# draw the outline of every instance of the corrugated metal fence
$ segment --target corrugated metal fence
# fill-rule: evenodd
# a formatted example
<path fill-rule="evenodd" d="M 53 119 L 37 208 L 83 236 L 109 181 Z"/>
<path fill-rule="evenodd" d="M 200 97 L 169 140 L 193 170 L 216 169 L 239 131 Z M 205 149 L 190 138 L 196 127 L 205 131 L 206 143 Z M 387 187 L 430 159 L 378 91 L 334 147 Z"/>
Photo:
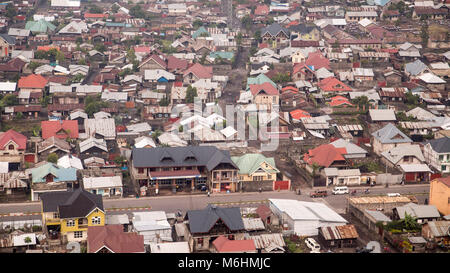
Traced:
<path fill-rule="evenodd" d="M 36 226 L 41 226 L 42 228 L 42 221 L 40 220 L 19 220 L 17 221 L 6 221 L 0 222 L 0 230 L 7 228 L 15 227 L 13 228 L 16 229 L 20 229 L 25 227 L 25 226 L 29 227 Z"/>

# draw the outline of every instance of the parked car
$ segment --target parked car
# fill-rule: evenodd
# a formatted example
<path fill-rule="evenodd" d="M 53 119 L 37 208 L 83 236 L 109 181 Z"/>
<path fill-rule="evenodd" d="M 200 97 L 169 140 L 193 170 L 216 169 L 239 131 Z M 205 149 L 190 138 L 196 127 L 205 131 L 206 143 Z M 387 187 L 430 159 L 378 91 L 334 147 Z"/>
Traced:
<path fill-rule="evenodd" d="M 311 253 L 320 253 L 320 246 L 316 241 L 316 240 L 312 238 L 309 238 L 305 239 L 305 244 L 306 242 L 307 247 L 311 249 Z"/>
<path fill-rule="evenodd" d="M 198 184 L 197 184 L 196 188 L 198 189 L 196 190 L 205 191 L 207 190 L 207 187 L 205 183 L 200 183 Z"/>
<path fill-rule="evenodd" d="M 400 193 L 388 193 L 387 196 L 392 197 L 396 197 L 401 196 Z"/>
<path fill-rule="evenodd" d="M 341 194 L 349 194 L 349 190 L 347 186 L 336 186 L 338 187 L 334 187 L 333 191 L 332 189 L 332 194 L 336 195 Z"/>
<path fill-rule="evenodd" d="M 328 194 L 326 190 L 317 190 L 315 191 L 310 193 L 310 197 L 312 198 L 319 197 L 326 197 Z"/>

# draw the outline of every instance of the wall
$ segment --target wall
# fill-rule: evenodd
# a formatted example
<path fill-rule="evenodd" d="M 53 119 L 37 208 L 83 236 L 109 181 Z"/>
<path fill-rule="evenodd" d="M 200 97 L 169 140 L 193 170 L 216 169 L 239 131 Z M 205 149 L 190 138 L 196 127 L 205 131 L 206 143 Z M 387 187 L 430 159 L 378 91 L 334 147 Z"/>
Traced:
<path fill-rule="evenodd" d="M 242 181 L 241 183 L 241 187 L 242 191 L 250 192 L 259 191 L 259 188 L 262 188 L 263 191 L 272 191 L 273 189 L 273 181 Z"/>
<path fill-rule="evenodd" d="M 436 180 L 435 180 L 430 183 L 429 205 L 435 205 L 441 214 L 446 215 L 450 214 L 450 187 L 447 186 L 443 183 Z"/>

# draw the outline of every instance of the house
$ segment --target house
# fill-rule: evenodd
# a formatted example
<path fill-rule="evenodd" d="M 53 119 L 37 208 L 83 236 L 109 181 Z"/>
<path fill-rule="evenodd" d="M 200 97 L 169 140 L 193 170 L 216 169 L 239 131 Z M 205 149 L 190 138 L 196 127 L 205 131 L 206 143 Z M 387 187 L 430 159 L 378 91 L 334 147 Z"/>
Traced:
<path fill-rule="evenodd" d="M 261 184 L 268 185 L 269 189 L 273 189 L 273 184 L 277 179 L 277 174 L 281 172 L 276 168 L 275 161 L 273 157 L 267 158 L 261 154 L 247 154 L 238 157 L 236 156 L 231 158 L 238 168 L 238 178 L 243 190 L 256 190 L 261 187 Z"/>
<path fill-rule="evenodd" d="M 346 153 L 346 148 L 337 148 L 330 144 L 324 144 L 315 148 L 308 150 L 308 152 L 304 154 L 303 159 L 307 165 L 306 167 L 308 171 L 312 172 L 312 166 L 315 164 L 319 166 L 319 167 L 323 167 L 327 168 L 331 166 L 336 167 L 342 167 L 346 165 L 346 160 L 344 156 Z"/>
<path fill-rule="evenodd" d="M 402 206 L 396 207 L 393 210 L 393 220 L 401 220 L 405 219 L 406 215 L 416 218 L 416 220 L 419 224 L 423 224 L 432 221 L 440 220 L 441 216 L 436 207 L 432 205 L 420 205 L 412 203 L 407 204 Z"/>
<path fill-rule="evenodd" d="M 58 138 L 63 139 L 69 138 L 76 139 L 79 137 L 78 124 L 77 120 L 61 120 L 57 121 L 41 121 L 42 137 L 44 140 L 54 136 Z"/>
<path fill-rule="evenodd" d="M 344 158 L 349 159 L 362 159 L 367 157 L 368 152 L 359 146 L 351 142 L 345 140 L 341 138 L 334 141 L 329 144 L 333 145 L 336 148 L 345 148 Z"/>
<path fill-rule="evenodd" d="M 56 153 L 58 156 L 58 158 L 70 153 L 71 149 L 71 147 L 69 143 L 63 139 L 57 138 L 56 136 L 52 136 L 37 144 L 37 153 L 41 159 L 46 159 L 50 153 Z"/>
<path fill-rule="evenodd" d="M 31 195 L 32 201 L 40 200 L 43 193 L 55 191 L 65 191 L 68 189 L 76 188 L 78 184 L 77 177 L 77 169 L 73 168 L 64 168 L 60 167 L 55 164 L 51 163 L 44 163 L 44 164 L 34 168 L 31 171 L 32 182 L 31 187 Z"/>
<path fill-rule="evenodd" d="M 369 115 L 371 122 L 394 122 L 397 120 L 396 117 L 394 110 L 390 109 L 369 109 Z"/>
<path fill-rule="evenodd" d="M 57 164 L 59 167 L 66 168 L 74 168 L 78 170 L 82 170 L 84 169 L 82 163 L 80 159 L 70 154 L 68 154 L 58 158 Z"/>
<path fill-rule="evenodd" d="M 425 162 L 425 159 L 419 146 L 420 145 L 402 145 L 404 146 L 399 146 L 383 152 L 381 154 L 381 161 L 390 168 L 394 168 L 400 165 L 409 164 L 421 164 Z"/>
<path fill-rule="evenodd" d="M 107 141 L 110 140 L 115 140 L 116 136 L 116 131 L 115 120 L 112 118 L 94 118 L 92 119 L 85 119 L 84 121 L 84 125 L 85 131 L 87 136 L 93 138 L 101 138 Z"/>
<path fill-rule="evenodd" d="M 80 153 L 90 155 L 92 154 L 99 155 L 108 153 L 109 149 L 108 151 L 107 145 L 105 139 L 97 139 L 91 137 L 79 143 Z"/>
<path fill-rule="evenodd" d="M 261 30 L 261 34 L 262 40 L 264 43 L 268 43 L 272 45 L 275 48 L 287 42 L 289 42 L 290 36 L 290 31 L 279 24 L 278 23 L 274 23 L 269 26 L 262 29 Z"/>
<path fill-rule="evenodd" d="M 348 169 L 340 170 L 336 168 L 324 168 L 323 170 L 323 174 L 326 180 L 326 186 L 332 185 L 341 186 L 349 186 L 360 185 L 361 183 L 361 174 L 359 169 Z"/>
<path fill-rule="evenodd" d="M 250 92 L 252 93 L 253 97 L 253 101 L 259 109 L 264 107 L 269 110 L 273 108 L 273 105 L 278 105 L 279 103 L 279 92 L 277 88 L 276 88 L 268 82 L 264 82 L 266 83 L 258 84 L 252 84 L 248 87 L 250 87 Z"/>
<path fill-rule="evenodd" d="M 450 203 L 448 202 L 450 198 L 450 177 L 440 178 L 433 179 L 430 183 L 429 204 L 435 206 L 442 215 L 450 215 Z"/>
<path fill-rule="evenodd" d="M 346 107 L 350 106 L 350 107 L 354 106 L 349 100 L 348 98 L 341 96 L 335 96 L 333 97 L 332 97 L 330 102 L 329 103 L 330 106 L 335 107 Z"/>
<path fill-rule="evenodd" d="M 124 232 L 122 225 L 107 225 L 103 226 L 89 226 L 87 230 L 87 252 L 90 253 L 145 253 L 144 236 L 133 233 Z"/>
<path fill-rule="evenodd" d="M 257 253 L 257 252 L 254 241 L 251 239 L 231 240 L 226 237 L 222 235 L 218 237 L 213 241 L 212 242 L 213 248 L 212 252 L 215 253 Z"/>
<path fill-rule="evenodd" d="M 144 74 L 144 78 L 145 80 L 153 83 L 157 82 L 158 83 L 166 83 L 170 81 L 174 81 L 175 79 L 175 75 L 171 73 L 161 69 L 155 69 L 153 70 L 145 70 Z"/>
<path fill-rule="evenodd" d="M 301 81 L 299 80 L 306 81 L 311 81 L 315 79 L 316 77 L 315 71 L 311 68 L 313 67 L 308 66 L 303 62 L 299 63 L 295 63 L 293 67 L 292 78 L 292 80 L 297 81 Z M 294 60 L 293 58 L 293 62 L 294 64 Z"/>
<path fill-rule="evenodd" d="M 320 227 L 318 237 L 319 242 L 325 247 L 330 249 L 331 248 L 352 248 L 356 247 L 359 236 L 356 229 L 354 225 L 340 225 L 338 226 L 324 227 Z"/>
<path fill-rule="evenodd" d="M 208 205 L 204 210 L 188 210 L 183 220 L 188 221 L 187 225 L 189 233 L 187 237 L 191 251 L 192 252 L 196 251 L 209 250 L 214 239 L 222 235 L 226 235 L 230 239 L 238 240 L 243 238 L 245 229 L 241 214 L 239 207 L 220 207 L 212 205 Z"/>
<path fill-rule="evenodd" d="M 12 52 L 15 48 L 16 40 L 16 38 L 7 34 L 0 34 L 0 56 L 1 58 L 10 57 Z"/>
<path fill-rule="evenodd" d="M 28 21 L 25 26 L 25 29 L 29 30 L 34 34 L 43 34 L 47 33 L 52 32 L 56 29 L 56 26 L 49 22 L 43 19 L 41 19 L 37 21 Z"/>
<path fill-rule="evenodd" d="M 404 69 L 405 74 L 409 77 L 412 78 L 416 78 L 422 74 L 431 72 L 427 65 L 425 65 L 422 61 L 418 60 L 413 61 L 415 62 L 406 63 Z"/>
<path fill-rule="evenodd" d="M 432 166 L 436 169 L 443 173 L 450 173 L 450 137 L 444 137 L 442 138 L 430 140 L 424 145 L 423 149 L 424 155 L 426 162 Z"/>
<path fill-rule="evenodd" d="M 421 233 L 423 237 L 432 242 L 436 245 L 438 245 L 449 248 L 450 246 L 450 233 L 449 235 L 448 231 L 450 228 L 450 221 L 446 220 L 448 221 L 434 221 L 428 222 L 422 225 L 422 231 Z"/>
<path fill-rule="evenodd" d="M 154 243 L 150 243 L 150 253 L 190 253 L 189 245 L 188 242 L 184 241 L 179 241 L 181 242 L 174 242 Z"/>
<path fill-rule="evenodd" d="M 292 40 L 313 41 L 319 41 L 320 39 L 320 31 L 318 27 L 314 25 L 298 24 L 296 25 L 292 25 L 288 27 L 289 30 L 291 34 Z"/>
<path fill-rule="evenodd" d="M 209 66 L 204 66 L 199 63 L 196 63 L 190 67 L 183 72 L 183 82 L 188 84 L 192 84 L 200 79 L 211 79 L 213 76 L 213 68 Z"/>
<path fill-rule="evenodd" d="M 24 162 L 24 156 L 26 151 L 27 143 L 27 137 L 17 132 L 12 129 L 5 132 L 0 132 L 0 162 L 9 162 L 9 170 L 18 170 L 22 162 Z"/>
<path fill-rule="evenodd" d="M 419 183 L 423 182 L 426 183 L 430 181 L 430 177 L 433 172 L 432 171 L 428 166 L 427 164 L 401 164 L 400 163 L 399 168 L 403 175 L 403 181 L 406 183 Z"/>
<path fill-rule="evenodd" d="M 103 207 L 102 196 L 92 194 L 79 188 L 73 191 L 50 192 L 42 194 L 41 198 L 42 214 L 42 223 L 51 239 L 62 239 L 62 241 L 85 241 L 88 236 L 88 227 L 101 226 L 105 226 L 105 211 Z"/>
<path fill-rule="evenodd" d="M 363 82 L 368 81 L 373 81 L 374 79 L 374 73 L 372 69 L 368 68 L 352 68 L 352 70 L 354 77 L 355 81 Z"/>
<path fill-rule="evenodd" d="M 391 123 L 389 123 L 381 129 L 376 131 L 372 135 L 372 143 L 374 151 L 377 155 L 381 155 L 382 152 L 388 151 L 398 146 L 403 145 L 410 145 L 413 141 L 396 127 Z"/>
<path fill-rule="evenodd" d="M 189 189 L 194 189 L 199 184 L 207 183 L 212 192 L 228 191 L 237 191 L 237 176 L 238 168 L 231 159 L 228 151 L 222 151 L 213 146 L 188 146 L 186 147 L 133 148 L 131 158 L 132 163 L 130 168 L 132 179 L 136 180 L 141 186 L 147 186 L 151 185 L 157 188 L 175 188 L 177 185 Z"/>
<path fill-rule="evenodd" d="M 307 58 L 305 62 L 306 65 L 310 67 L 314 70 L 317 70 L 323 67 L 329 70 L 331 69 L 330 67 L 330 63 L 329 59 L 324 56 L 320 51 L 315 51 L 317 52 L 313 52 L 309 53 Z"/>
<path fill-rule="evenodd" d="M 362 20 L 366 19 L 370 20 L 374 22 L 377 21 L 378 17 L 378 15 L 376 11 L 347 11 L 345 17 L 345 18 L 347 21 L 348 22 L 358 22 Z"/>
<path fill-rule="evenodd" d="M 171 242 L 173 241 L 172 234 L 172 228 L 167 219 L 167 214 L 163 211 L 149 211 L 145 212 L 132 212 L 132 230 L 140 235 L 144 236 L 144 244 L 148 245 L 152 243 Z"/>
<path fill-rule="evenodd" d="M 329 78 L 322 79 L 317 85 L 319 89 L 323 92 L 337 92 L 342 93 L 351 92 L 352 88 L 340 81 L 334 77 L 327 77 Z"/>
<path fill-rule="evenodd" d="M 412 117 L 418 120 L 423 121 L 430 121 L 435 119 L 436 117 L 435 115 L 428 111 L 420 107 L 417 107 L 407 112 L 406 113 L 407 116 Z"/>
<path fill-rule="evenodd" d="M 283 225 L 284 230 L 292 231 L 295 235 L 302 236 L 317 236 L 319 232 L 319 228 L 322 227 L 335 226 L 347 224 L 348 222 L 337 213 L 326 205 L 318 202 L 307 202 L 295 200 L 283 199 L 269 199 L 269 207 L 280 220 Z"/>
<path fill-rule="evenodd" d="M 159 56 L 155 54 L 150 54 L 147 58 L 143 59 L 138 68 L 141 71 L 155 69 L 161 69 L 165 70 L 167 67 L 167 65 L 165 61 Z"/>
<path fill-rule="evenodd" d="M 21 91 L 37 92 L 41 93 L 45 90 L 44 89 L 48 82 L 43 76 L 34 74 L 25 77 L 21 77 L 18 82 L 18 89 Z"/>
<path fill-rule="evenodd" d="M 425 87 L 426 86 L 429 90 L 438 92 L 443 91 L 445 91 L 446 81 L 437 76 L 432 73 L 425 73 L 417 77 Z"/>
<path fill-rule="evenodd" d="M 108 177 L 83 177 L 83 187 L 85 190 L 94 194 L 98 194 L 104 197 L 123 197 L 123 189 L 122 178 L 119 176 L 112 176 Z"/>
<path fill-rule="evenodd" d="M 393 102 L 397 101 L 399 102 L 403 102 L 406 100 L 406 96 L 405 94 L 407 89 L 405 88 L 381 88 L 380 92 L 379 90 L 379 95 L 382 101 L 387 102 Z"/>

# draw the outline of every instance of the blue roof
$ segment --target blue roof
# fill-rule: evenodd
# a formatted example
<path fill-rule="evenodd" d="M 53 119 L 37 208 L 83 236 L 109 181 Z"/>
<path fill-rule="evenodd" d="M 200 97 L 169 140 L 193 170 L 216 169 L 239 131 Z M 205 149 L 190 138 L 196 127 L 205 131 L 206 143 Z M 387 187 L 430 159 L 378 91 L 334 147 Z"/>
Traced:
<path fill-rule="evenodd" d="M 410 138 L 401 131 L 395 126 L 391 123 L 388 123 L 386 126 L 379 130 L 373 133 L 372 136 L 377 139 L 383 144 L 404 143 L 409 143 L 413 142 Z"/>
<path fill-rule="evenodd" d="M 77 170 L 74 168 L 64 168 L 60 167 L 55 164 L 51 163 L 48 163 L 33 169 L 32 172 L 32 182 L 35 183 L 39 183 L 46 182 L 46 176 L 51 173 L 54 177 L 54 182 L 75 181 L 77 180 L 77 176 L 76 174 Z"/>
<path fill-rule="evenodd" d="M 374 0 L 374 3 L 379 6 L 384 6 L 389 2 L 391 1 L 389 0 Z"/>

